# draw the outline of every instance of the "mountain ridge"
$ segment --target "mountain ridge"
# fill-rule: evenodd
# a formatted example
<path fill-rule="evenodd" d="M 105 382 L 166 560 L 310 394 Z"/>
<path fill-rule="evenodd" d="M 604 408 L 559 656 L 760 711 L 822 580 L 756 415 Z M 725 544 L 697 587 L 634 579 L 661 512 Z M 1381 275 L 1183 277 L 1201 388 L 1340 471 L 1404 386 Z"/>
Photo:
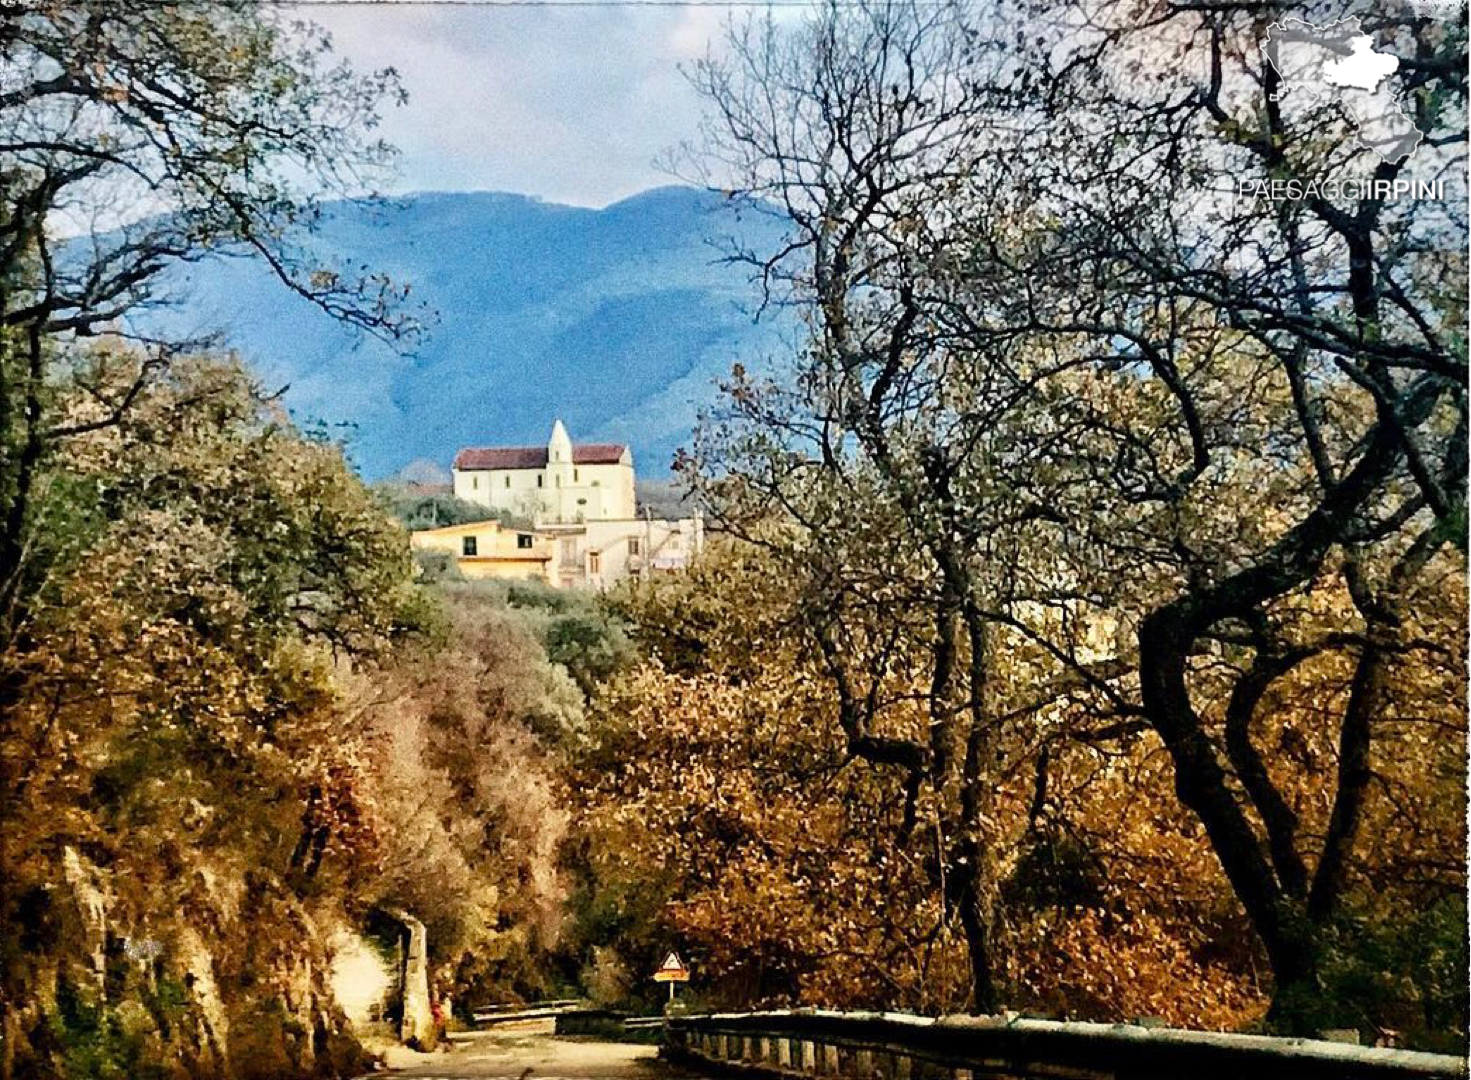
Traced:
<path fill-rule="evenodd" d="M 411 285 L 411 297 L 439 314 L 412 351 L 404 353 L 342 326 L 281 286 L 257 259 L 219 258 L 188 266 L 170 281 L 170 306 L 149 316 L 153 328 L 180 334 L 217 329 L 269 386 L 286 385 L 285 402 L 300 423 L 346 432 L 348 453 L 369 480 L 392 475 L 416 460 L 447 464 L 459 445 L 540 444 L 559 416 L 577 441 L 629 443 L 641 476 L 665 476 L 675 447 L 687 443 L 698 406 L 714 399 L 716 381 L 737 362 L 753 368 L 780 343 L 782 319 L 754 318 L 759 297 L 745 269 L 721 259 L 721 240 L 774 248 L 779 234 L 773 219 L 696 188 L 665 186 L 641 192 L 595 210 L 507 192 L 418 192 L 373 203 L 329 203 L 309 243 L 328 260 L 365 266 Z"/>

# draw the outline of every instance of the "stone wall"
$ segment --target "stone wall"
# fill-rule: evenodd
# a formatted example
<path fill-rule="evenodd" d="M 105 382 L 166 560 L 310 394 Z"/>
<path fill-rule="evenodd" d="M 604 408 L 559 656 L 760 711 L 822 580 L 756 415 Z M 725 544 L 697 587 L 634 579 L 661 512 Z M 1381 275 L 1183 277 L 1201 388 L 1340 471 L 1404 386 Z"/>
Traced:
<path fill-rule="evenodd" d="M 402 1013 L 399 1036 L 405 1045 L 422 1050 L 432 1049 L 437 1040 L 437 1028 L 432 1009 L 429 984 L 427 933 L 423 923 L 407 912 L 390 908 L 387 913 L 399 922 L 402 928 L 400 989 Z"/>

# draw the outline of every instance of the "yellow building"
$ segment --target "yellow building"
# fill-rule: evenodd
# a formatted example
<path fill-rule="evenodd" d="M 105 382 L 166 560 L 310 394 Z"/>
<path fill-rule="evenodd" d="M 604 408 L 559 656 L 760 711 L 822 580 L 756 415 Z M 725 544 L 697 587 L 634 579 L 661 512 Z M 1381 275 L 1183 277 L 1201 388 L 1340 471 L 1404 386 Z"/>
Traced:
<path fill-rule="evenodd" d="M 461 574 L 467 578 L 532 579 L 551 582 L 552 545 L 549 540 L 531 531 L 507 528 L 494 520 L 416 531 L 410 537 L 414 550 L 442 552 L 452 557 Z"/>
<path fill-rule="evenodd" d="M 560 420 L 556 420 L 547 446 L 463 448 L 457 455 L 452 466 L 453 492 L 457 498 L 531 519 L 539 525 L 625 519 L 636 516 L 635 477 L 631 451 L 623 444 L 573 444 Z"/>

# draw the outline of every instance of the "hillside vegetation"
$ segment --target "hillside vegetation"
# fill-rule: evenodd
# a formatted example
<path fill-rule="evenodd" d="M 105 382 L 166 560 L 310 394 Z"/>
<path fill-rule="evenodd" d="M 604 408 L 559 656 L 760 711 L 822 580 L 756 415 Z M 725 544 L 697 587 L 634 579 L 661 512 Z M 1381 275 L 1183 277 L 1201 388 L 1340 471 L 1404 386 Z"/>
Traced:
<path fill-rule="evenodd" d="M 931 3 L 827 5 L 789 23 L 748 23 L 691 72 L 711 111 L 698 154 L 735 187 L 718 205 L 782 207 L 785 247 L 743 253 L 800 335 L 766 365 L 733 367 L 676 458 L 678 484 L 643 487 L 645 504 L 709 514 L 714 539 L 692 568 L 594 594 L 526 581 L 464 582 L 446 558 L 414 562 L 407 527 L 482 514 L 434 487 L 368 486 L 332 427 L 294 418 L 278 391 L 282 362 L 308 374 L 302 390 L 390 401 L 424 422 L 361 413 L 372 454 L 420 458 L 513 409 L 529 442 L 560 412 L 579 435 L 620 437 L 620 416 L 649 415 L 654 443 L 683 423 L 688 382 L 723 354 L 726 285 L 702 277 L 687 325 L 668 317 L 668 258 L 686 267 L 695 195 L 666 190 L 595 213 L 490 196 L 407 200 L 416 258 L 355 265 L 337 245 L 368 235 L 361 189 L 392 157 L 371 134 L 395 77 L 353 74 L 288 10 L 241 0 L 145 5 L 85 0 L 0 12 L 0 57 L 17 72 L 0 103 L 0 1079 L 283 1080 L 364 1072 L 368 1034 L 430 1044 L 474 1006 L 573 995 L 641 1013 L 663 1005 L 651 971 L 671 947 L 692 965 L 688 1008 L 809 1006 L 1136 1020 L 1300 1036 L 1351 1028 L 1361 1040 L 1464 1054 L 1467 1046 L 1467 232 L 1463 201 L 1203 201 L 1235 180 L 1328 164 L 1367 175 L 1396 170 L 1317 99 L 1282 105 L 1263 69 L 1257 6 L 1109 1 L 1095 48 L 1079 50 L 1029 1 L 1022 35 Z M 1398 53 L 1429 162 L 1465 183 L 1465 21 L 1392 10 L 1374 32 Z M 187 277 L 250 298 L 269 264 L 283 327 L 243 359 L 152 306 Z M 389 995 L 378 1021 L 351 1022 L 331 986 L 342 942 L 392 965 L 406 926 L 428 934 L 424 1024 L 398 1029 L 409 994 Z M 524 394 L 486 376 L 485 357 L 517 364 L 573 355 L 588 367 L 544 369 Z M 461 328 L 442 363 L 421 364 L 428 291 Z M 141 189 L 173 212 L 119 224 L 110 200 Z M 512 297 L 511 339 L 485 320 L 485 282 Z M 57 214 L 91 209 L 96 232 L 58 239 Z M 551 409 L 573 382 L 602 412 Z M 690 334 L 656 340 L 660 319 Z"/>

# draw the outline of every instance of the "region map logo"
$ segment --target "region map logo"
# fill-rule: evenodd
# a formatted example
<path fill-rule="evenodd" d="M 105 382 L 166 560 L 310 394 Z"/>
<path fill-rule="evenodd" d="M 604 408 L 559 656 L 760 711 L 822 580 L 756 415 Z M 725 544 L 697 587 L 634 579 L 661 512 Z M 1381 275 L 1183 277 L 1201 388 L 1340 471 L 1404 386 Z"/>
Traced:
<path fill-rule="evenodd" d="M 1426 139 L 1398 97 L 1395 75 L 1402 66 L 1398 56 L 1376 49 L 1373 37 L 1363 31 L 1359 17 L 1349 17 L 1319 25 L 1299 18 L 1286 18 L 1267 27 L 1261 51 L 1280 81 L 1275 100 L 1292 111 L 1323 105 L 1337 105 L 1354 131 L 1355 149 L 1376 155 L 1383 164 L 1397 167 L 1373 176 L 1357 175 L 1309 179 L 1292 178 L 1240 179 L 1237 185 L 1237 196 L 1276 200 L 1392 198 L 1411 197 L 1444 200 L 1445 180 L 1415 180 L 1399 170 Z"/>
<path fill-rule="evenodd" d="M 1425 135 L 1415 127 L 1394 94 L 1389 78 L 1401 65 L 1396 56 L 1375 50 L 1372 38 L 1363 32 L 1358 17 L 1351 17 L 1320 27 L 1299 19 L 1288 19 L 1268 27 L 1262 51 L 1282 82 L 1281 99 L 1299 95 L 1318 101 L 1330 99 L 1339 103 L 1354 123 L 1360 148 L 1373 151 L 1392 164 L 1412 155 Z"/>

